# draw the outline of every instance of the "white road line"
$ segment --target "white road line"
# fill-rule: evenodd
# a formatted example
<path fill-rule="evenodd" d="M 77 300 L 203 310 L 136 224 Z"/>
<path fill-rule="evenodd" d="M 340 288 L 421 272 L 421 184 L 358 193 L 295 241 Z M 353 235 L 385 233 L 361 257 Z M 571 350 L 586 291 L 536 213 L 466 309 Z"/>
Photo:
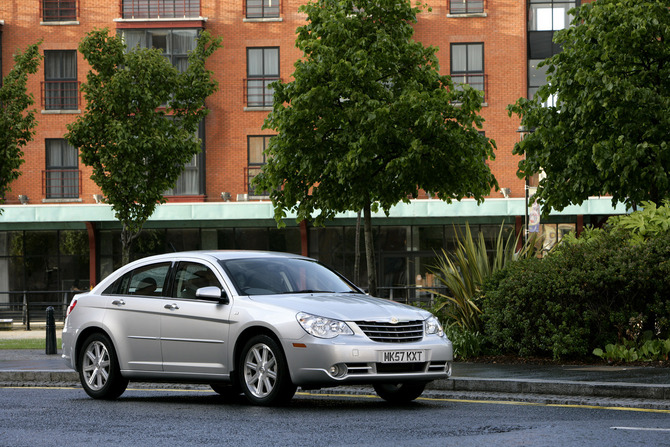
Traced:
<path fill-rule="evenodd" d="M 670 428 L 658 428 L 636 427 L 610 427 L 611 429 L 618 430 L 642 431 L 651 431 L 666 432 L 670 432 Z"/>

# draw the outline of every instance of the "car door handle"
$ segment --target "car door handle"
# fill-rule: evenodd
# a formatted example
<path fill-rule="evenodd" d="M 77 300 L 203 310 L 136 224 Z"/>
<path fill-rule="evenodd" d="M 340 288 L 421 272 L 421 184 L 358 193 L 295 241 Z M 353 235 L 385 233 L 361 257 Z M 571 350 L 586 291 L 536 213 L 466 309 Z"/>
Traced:
<path fill-rule="evenodd" d="M 124 300 L 122 299 L 118 300 L 116 300 L 112 301 L 112 305 L 121 306 L 125 305 L 126 304 Z"/>
<path fill-rule="evenodd" d="M 178 305 L 175 303 L 171 303 L 173 304 L 167 304 L 163 307 L 166 309 L 172 310 L 176 310 L 179 309 Z"/>

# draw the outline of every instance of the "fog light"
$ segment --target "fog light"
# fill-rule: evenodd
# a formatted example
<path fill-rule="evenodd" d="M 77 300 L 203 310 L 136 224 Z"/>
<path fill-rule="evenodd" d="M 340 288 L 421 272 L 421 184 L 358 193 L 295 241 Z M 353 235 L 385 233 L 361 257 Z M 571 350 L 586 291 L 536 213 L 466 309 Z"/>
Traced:
<path fill-rule="evenodd" d="M 445 366 L 445 371 L 449 377 L 450 376 L 452 375 L 452 362 L 447 362 Z"/>
<path fill-rule="evenodd" d="M 348 372 L 348 368 L 343 364 L 338 364 L 330 367 L 329 372 L 333 377 L 338 378 L 344 377 L 347 373 Z"/>

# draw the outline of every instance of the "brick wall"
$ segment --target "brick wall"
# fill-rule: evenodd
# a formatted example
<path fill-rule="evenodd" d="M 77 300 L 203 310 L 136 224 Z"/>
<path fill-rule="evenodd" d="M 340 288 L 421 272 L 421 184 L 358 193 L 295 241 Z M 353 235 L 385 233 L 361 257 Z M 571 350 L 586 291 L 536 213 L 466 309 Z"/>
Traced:
<path fill-rule="evenodd" d="M 245 111 L 243 81 L 246 77 L 246 51 L 247 47 L 280 46 L 280 76 L 285 81 L 289 81 L 294 61 L 301 55 L 294 45 L 296 27 L 305 24 L 305 16 L 297 11 L 302 1 L 286 0 L 282 6 L 281 21 L 265 22 L 244 22 L 243 1 L 227 1 L 201 0 L 201 16 L 206 18 L 205 27 L 215 35 L 223 35 L 223 47 L 212 56 L 208 63 L 219 83 L 219 91 L 207 100 L 211 112 L 206 119 L 206 200 L 219 202 L 221 191 L 231 192 L 232 200 L 245 191 L 244 167 L 247 163 L 247 136 L 273 133 L 267 130 L 260 130 L 268 111 Z M 525 184 L 515 176 L 518 158 L 511 154 L 514 143 L 518 140 L 518 119 L 507 117 L 506 106 L 526 93 L 526 3 L 518 0 L 487 0 L 486 17 L 448 17 L 447 0 L 428 0 L 432 11 L 420 13 L 415 38 L 427 44 L 437 46 L 442 74 L 449 74 L 450 64 L 449 45 L 456 42 L 483 42 L 485 70 L 487 77 L 487 104 L 480 113 L 485 119 L 484 132 L 497 143 L 496 160 L 490 165 L 501 187 L 511 188 L 513 197 L 523 197 Z M 80 0 L 78 25 L 40 25 L 39 0 L 3 0 L 0 4 L 0 19 L 4 21 L 2 46 L 3 76 L 10 70 L 13 52 L 43 38 L 41 50 L 76 49 L 79 41 L 92 29 L 107 27 L 114 31 L 119 25 L 120 1 Z M 78 114 L 45 114 L 40 104 L 40 84 L 44 79 L 43 65 L 36 75 L 30 78 L 29 89 L 35 96 L 39 125 L 33 141 L 25 149 L 25 161 L 20 178 L 12 184 L 6 203 L 18 203 L 18 194 L 28 195 L 32 203 L 40 203 L 44 197 L 42 190 L 42 172 L 45 168 L 45 138 L 62 138 L 67 126 Z M 90 169 L 80 163 L 84 179 L 80 197 L 84 203 L 91 203 L 99 188 L 89 179 Z M 89 68 L 79 53 L 77 63 L 79 81 L 84 82 Z M 498 192 L 491 197 L 502 197 Z"/>

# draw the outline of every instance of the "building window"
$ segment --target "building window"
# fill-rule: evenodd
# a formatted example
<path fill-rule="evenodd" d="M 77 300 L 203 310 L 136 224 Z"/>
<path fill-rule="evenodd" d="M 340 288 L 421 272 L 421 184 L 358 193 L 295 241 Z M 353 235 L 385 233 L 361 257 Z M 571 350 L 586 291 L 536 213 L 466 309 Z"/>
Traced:
<path fill-rule="evenodd" d="M 576 6 L 576 1 L 546 0 L 530 0 L 530 5 L 528 31 L 553 31 L 565 29 L 571 22 L 573 17 L 567 12 Z"/>
<path fill-rule="evenodd" d="M 62 21 L 75 21 L 77 18 L 77 0 L 42 0 L 42 18 L 44 22 L 53 21 L 59 22 Z"/>
<path fill-rule="evenodd" d="M 248 136 L 248 164 L 245 173 L 247 192 L 250 195 L 261 196 L 269 195 L 266 191 L 259 192 L 254 190 L 252 183 L 253 178 L 258 174 L 267 161 L 265 151 L 268 147 L 271 136 Z"/>
<path fill-rule="evenodd" d="M 484 0 L 449 0 L 449 4 L 450 14 L 467 14 L 484 13 Z"/>
<path fill-rule="evenodd" d="M 181 72 L 185 71 L 188 66 L 188 54 L 196 48 L 199 29 L 123 29 L 119 31 L 129 51 L 137 47 L 142 48 L 150 48 L 161 49 L 165 57 Z"/>
<path fill-rule="evenodd" d="M 77 73 L 76 50 L 59 50 L 57 51 L 49 50 L 44 52 L 45 79 L 42 91 L 43 95 L 42 100 L 42 106 L 47 110 L 76 110 L 78 107 L 79 85 L 77 78 Z"/>
<path fill-rule="evenodd" d="M 273 90 L 268 85 L 279 79 L 279 47 L 268 47 L 266 48 L 247 48 L 247 62 L 246 97 L 246 105 L 249 107 L 271 107 L 273 102 Z"/>
<path fill-rule="evenodd" d="M 200 0 L 122 0 L 122 17 L 125 19 L 149 19 L 172 18 L 195 18 L 200 16 Z"/>
<path fill-rule="evenodd" d="M 261 18 L 278 18 L 280 15 L 280 0 L 246 0 L 245 4 L 246 14 L 246 18 L 254 19 Z"/>
<path fill-rule="evenodd" d="M 48 199 L 78 198 L 80 189 L 81 175 L 78 166 L 78 150 L 63 139 L 46 139 L 46 168 L 43 183 L 44 196 Z"/>
<path fill-rule="evenodd" d="M 153 48 L 162 50 L 164 55 L 179 71 L 184 72 L 188 67 L 188 55 L 196 46 L 199 29 L 124 29 L 119 31 L 129 51 L 135 48 Z M 184 170 L 173 188 L 164 193 L 171 196 L 200 195 L 203 190 L 202 182 L 203 174 L 203 151 L 199 154 L 195 155 L 192 160 L 184 165 Z M 197 136 L 204 142 L 202 124 Z"/>
<path fill-rule="evenodd" d="M 532 99 L 535 95 L 540 87 L 546 84 L 546 76 L 547 66 L 539 67 L 537 66 L 543 60 L 535 59 L 530 59 L 528 62 L 528 98 Z M 545 106 L 556 106 L 557 99 L 557 95 L 553 94 L 542 104 Z"/>
<path fill-rule="evenodd" d="M 466 84 L 477 90 L 485 93 L 484 55 L 484 43 L 460 43 L 458 44 L 451 44 L 451 77 L 458 89 L 458 84 Z"/>

